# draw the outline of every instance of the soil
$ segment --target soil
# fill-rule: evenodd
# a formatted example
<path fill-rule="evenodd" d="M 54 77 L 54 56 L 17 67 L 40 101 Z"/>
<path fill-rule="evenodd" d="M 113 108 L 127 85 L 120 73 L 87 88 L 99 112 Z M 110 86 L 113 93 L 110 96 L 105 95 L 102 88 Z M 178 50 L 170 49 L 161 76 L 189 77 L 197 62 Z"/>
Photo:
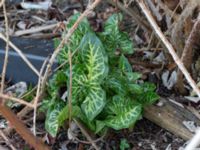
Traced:
<path fill-rule="evenodd" d="M 132 131 L 126 129 L 119 131 L 111 130 L 107 133 L 106 137 L 96 143 L 103 150 L 121 150 L 123 149 L 120 149 L 121 141 L 124 140 L 128 143 L 129 147 L 123 150 L 127 150 L 177 150 L 184 145 L 185 141 L 182 139 L 174 135 L 162 128 L 156 125 L 148 120 L 144 118 L 139 121 L 136 124 Z M 92 149 L 91 145 L 87 143 L 75 141 L 71 141 L 68 139 L 68 135 L 66 130 L 61 130 L 59 134 L 57 135 L 56 139 L 51 138 L 47 136 L 48 139 L 50 144 L 48 145 L 52 147 L 52 150 L 85 150 Z M 9 135 L 10 141 L 17 149 L 22 150 L 27 149 L 31 149 L 29 145 L 27 145 L 25 141 L 16 133 L 12 132 L 10 136 Z M 41 133 L 44 133 L 44 125 L 42 122 L 38 124 L 39 129 Z M 0 145 L 1 145 L 8 148 L 6 143 L 2 141 L 0 141 Z M 85 141 L 84 137 L 82 135 L 78 135 L 83 138 L 83 141 Z"/>

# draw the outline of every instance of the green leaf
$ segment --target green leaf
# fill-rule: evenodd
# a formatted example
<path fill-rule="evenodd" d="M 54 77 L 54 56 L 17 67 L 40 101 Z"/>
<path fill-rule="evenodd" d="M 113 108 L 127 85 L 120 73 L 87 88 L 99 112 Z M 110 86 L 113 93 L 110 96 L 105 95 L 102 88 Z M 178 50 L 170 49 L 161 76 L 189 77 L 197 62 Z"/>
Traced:
<path fill-rule="evenodd" d="M 88 80 L 98 82 L 100 82 L 107 76 L 108 72 L 108 59 L 102 44 L 95 34 L 91 33 L 87 33 L 83 38 L 80 45 L 82 58 L 86 68 L 87 68 L 88 74 L 87 73 Z"/>
<path fill-rule="evenodd" d="M 104 44 L 106 49 L 108 52 L 112 52 L 111 54 L 117 50 L 115 49 L 120 49 L 123 54 L 132 54 L 134 52 L 133 49 L 133 43 L 129 38 L 128 34 L 124 32 L 121 32 L 119 28 L 119 24 L 122 20 L 122 15 L 120 14 L 113 14 L 113 15 L 109 17 L 107 21 L 105 22 L 104 27 L 104 31 L 101 35 L 100 33 L 100 38 L 101 38 Z"/>
<path fill-rule="evenodd" d="M 125 140 L 124 138 L 120 140 L 120 150 L 125 150 L 130 148 L 130 146 L 126 139 Z"/>
<path fill-rule="evenodd" d="M 125 74 L 128 80 L 132 82 L 134 82 L 141 78 L 142 74 L 135 72 L 126 72 Z"/>
<path fill-rule="evenodd" d="M 64 47 L 62 48 L 60 53 L 59 53 L 57 58 L 60 64 L 61 64 L 66 61 L 68 60 L 68 49 L 69 49 L 73 52 L 78 49 L 78 48 L 83 37 L 87 32 L 92 32 L 91 27 L 90 29 L 90 25 L 86 17 L 79 23 L 79 24 L 77 28 L 74 32 L 70 38 L 70 41 L 68 45 L 64 45 Z M 74 24 L 77 20 L 80 15 L 80 13 L 77 13 L 75 14 L 69 18 L 69 21 L 67 25 L 67 31 L 69 31 L 69 30 Z M 54 42 L 57 47 L 60 42 L 58 41 L 60 40 L 55 40 L 55 42 Z"/>
<path fill-rule="evenodd" d="M 145 92 L 145 94 L 142 94 L 138 96 L 137 97 L 138 102 L 144 105 L 148 105 L 152 104 L 158 100 L 159 100 L 160 97 L 154 92 L 150 91 L 149 92 Z"/>
<path fill-rule="evenodd" d="M 146 82 L 141 85 L 143 89 L 144 92 L 154 92 L 156 88 L 155 84 Z"/>
<path fill-rule="evenodd" d="M 58 115 L 57 120 L 58 118 L 58 124 L 62 125 L 66 119 L 67 120 L 69 117 L 69 107 L 67 104 L 60 112 Z M 72 117 L 77 117 L 81 112 L 80 108 L 77 106 L 72 106 Z"/>
<path fill-rule="evenodd" d="M 117 13 L 119 14 L 114 14 L 110 16 L 107 20 L 104 25 L 104 30 L 108 33 L 116 33 L 119 34 L 117 33 L 119 30 L 119 24 L 122 20 L 123 18 L 121 13 Z"/>
<path fill-rule="evenodd" d="M 103 130 L 105 127 L 105 123 L 102 121 L 97 120 L 96 123 L 96 127 L 95 132 L 96 134 Z"/>
<path fill-rule="evenodd" d="M 70 47 L 72 50 L 72 51 L 76 49 L 79 46 L 80 42 L 85 34 L 88 32 L 92 32 L 91 27 L 90 29 L 90 25 L 86 17 L 79 23 L 79 24 L 77 28 L 74 32 L 70 38 Z M 80 13 L 78 13 L 74 14 L 74 15 L 70 17 L 69 22 L 67 25 L 67 30 L 71 28 L 72 28 L 72 27 L 79 17 L 80 15 Z"/>
<path fill-rule="evenodd" d="M 95 132 L 96 128 L 95 120 L 92 121 L 88 120 L 88 119 L 83 112 L 80 114 L 80 119 L 86 126 L 88 128 L 92 131 Z"/>
<path fill-rule="evenodd" d="M 156 101 L 158 97 L 155 93 L 155 85 L 147 83 L 141 84 L 137 84 L 137 80 L 141 77 L 141 74 L 132 72 L 132 67 L 128 60 L 124 55 L 133 53 L 133 44 L 127 33 L 120 31 L 119 25 L 122 20 L 122 16 L 120 13 L 114 14 L 108 18 L 104 25 L 104 31 L 96 34 L 91 28 L 87 18 L 84 18 L 80 23 L 75 31 L 70 38 L 68 44 L 63 47 L 57 58 L 60 64 L 68 61 L 68 49 L 74 54 L 72 60 L 72 117 L 80 120 L 92 131 L 99 134 L 106 130 L 109 127 L 117 130 L 132 127 L 141 115 L 142 107 L 147 104 L 150 104 Z M 50 134 L 55 137 L 60 126 L 64 124 L 64 121 L 68 119 L 68 105 L 61 101 L 59 93 L 61 88 L 65 88 L 69 92 L 70 84 L 70 71 L 69 64 L 67 63 L 52 78 L 47 89 L 48 93 L 47 99 L 44 103 L 44 110 L 48 109 L 45 123 L 45 127 Z M 66 27 L 66 31 L 67 33 L 77 20 L 81 13 L 77 13 L 70 18 Z M 120 149 L 128 148 L 126 143 L 122 140 Z M 60 42 L 59 40 L 55 40 L 55 44 L 57 47 Z M 119 55 L 118 50 L 122 53 Z M 62 35 L 65 36 L 66 32 Z"/>
<path fill-rule="evenodd" d="M 123 32 L 121 32 L 120 35 L 119 42 L 119 46 L 121 49 L 122 53 L 127 54 L 133 54 L 134 50 L 133 47 L 133 43 L 129 38 L 128 34 Z"/>
<path fill-rule="evenodd" d="M 128 85 L 130 93 L 133 94 L 145 94 L 143 92 L 143 88 L 138 84 L 130 84 Z"/>
<path fill-rule="evenodd" d="M 104 121 L 107 126 L 112 128 L 116 130 L 119 130 L 124 128 L 128 128 L 134 124 L 137 121 L 141 114 L 142 110 L 142 105 L 137 103 L 133 103 L 131 100 L 126 98 L 122 96 L 114 96 L 111 103 L 108 104 L 107 109 L 109 109 L 113 114 L 114 115 L 109 115 L 105 121 Z"/>
<path fill-rule="evenodd" d="M 64 72 L 63 70 L 58 70 L 53 76 L 50 80 L 49 83 L 47 90 L 48 90 L 51 96 L 55 98 L 55 96 L 56 98 L 59 92 L 60 87 L 65 86 L 66 84 L 67 77 Z"/>
<path fill-rule="evenodd" d="M 83 101 L 84 96 L 87 90 L 88 80 L 86 76 L 87 75 L 81 74 L 73 74 L 72 79 L 72 104 L 77 104 L 79 102 Z M 69 83 L 68 84 L 69 86 Z"/>
<path fill-rule="evenodd" d="M 121 55 L 120 58 L 119 63 L 119 67 L 124 73 L 127 72 L 132 72 L 132 67 L 129 62 L 127 58 L 123 55 Z"/>
<path fill-rule="evenodd" d="M 127 91 L 126 84 L 125 86 L 125 81 L 119 76 L 117 77 L 113 75 L 109 77 L 108 77 L 106 81 L 105 80 L 105 85 L 107 89 L 107 90 L 110 94 L 112 90 L 113 91 L 117 94 L 126 95 Z"/>
<path fill-rule="evenodd" d="M 122 19 L 122 15 L 120 14 L 113 14 L 113 15 L 109 17 L 107 21 L 105 22 L 104 27 L 104 32 L 100 34 L 100 37 L 104 44 L 104 48 L 105 47 L 107 52 L 112 52 L 111 54 L 116 51 L 117 47 L 118 48 L 120 36 L 119 37 L 120 33 L 119 28 L 119 24 Z"/>
<path fill-rule="evenodd" d="M 84 113 L 88 119 L 90 121 L 91 121 L 101 112 L 104 107 L 106 103 L 106 95 L 104 90 L 100 87 L 94 87 L 92 88 L 91 88 L 86 98 L 82 104 L 81 107 Z"/>
<path fill-rule="evenodd" d="M 47 112 L 45 123 L 45 129 L 50 133 L 52 137 L 56 137 L 58 131 L 61 124 L 59 124 L 58 118 L 58 114 L 59 116 L 61 109 L 62 111 L 63 105 L 61 103 L 57 103 L 56 105 L 51 107 Z"/>

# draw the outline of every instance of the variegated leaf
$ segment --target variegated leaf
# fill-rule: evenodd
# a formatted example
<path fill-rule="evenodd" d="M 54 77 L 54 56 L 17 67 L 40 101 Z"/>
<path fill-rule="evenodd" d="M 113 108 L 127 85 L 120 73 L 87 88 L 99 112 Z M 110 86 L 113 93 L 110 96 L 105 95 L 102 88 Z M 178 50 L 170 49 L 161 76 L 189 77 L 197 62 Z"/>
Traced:
<path fill-rule="evenodd" d="M 72 35 L 69 40 L 70 40 L 70 41 L 68 45 L 64 45 L 63 49 L 62 47 L 60 54 L 59 52 L 57 59 L 58 58 L 59 63 L 62 63 L 66 61 L 67 59 L 68 61 L 68 49 L 69 49 L 73 52 L 77 49 L 84 35 L 88 32 L 92 32 L 91 27 L 90 29 L 90 25 L 87 19 L 88 18 L 84 18 L 79 24 L 77 28 Z M 80 13 L 77 13 L 72 16 L 71 16 L 67 25 L 67 31 L 72 27 L 77 20 L 80 15 Z M 55 40 L 55 44 L 56 48 L 58 46 L 60 42 L 59 40 Z"/>
<path fill-rule="evenodd" d="M 88 94 L 81 106 L 82 109 L 84 113 L 88 119 L 90 121 L 91 121 L 101 112 L 105 105 L 106 101 L 106 94 L 104 90 L 99 86 L 95 86 L 97 87 L 94 87 L 90 89 Z"/>
<path fill-rule="evenodd" d="M 81 74 L 74 74 L 74 76 L 72 78 L 72 102 L 73 104 L 77 104 L 79 102 L 83 101 L 84 95 L 85 95 L 87 90 L 88 80 L 86 76 L 87 75 Z"/>
<path fill-rule="evenodd" d="M 109 127 L 114 128 L 112 129 L 119 130 L 124 128 L 128 128 L 136 122 L 140 116 L 142 111 L 142 106 L 141 104 L 133 103 L 131 100 L 121 96 L 115 96 L 112 101 L 112 102 L 108 104 L 109 106 L 106 108 L 110 110 L 110 114 L 112 112 L 113 114 L 108 116 L 106 120 L 105 119 L 105 124 Z"/>
<path fill-rule="evenodd" d="M 119 31 L 119 24 L 122 20 L 122 14 L 118 13 L 119 14 L 114 14 L 110 16 L 107 20 L 104 25 L 104 28 L 107 33 L 112 33 L 117 36 L 119 35 L 117 35 Z"/>
<path fill-rule="evenodd" d="M 119 63 L 119 67 L 124 73 L 127 72 L 132 72 L 132 67 L 129 62 L 127 58 L 123 55 L 121 55 L 120 58 Z"/>
<path fill-rule="evenodd" d="M 61 126 L 64 122 L 64 121 L 68 119 L 69 117 L 69 105 L 66 105 L 60 112 L 58 115 L 57 120 L 58 118 L 58 122 Z M 81 111 L 79 107 L 75 105 L 76 106 L 72 106 L 72 110 L 71 114 L 72 116 L 70 117 L 77 117 L 80 113 Z"/>
<path fill-rule="evenodd" d="M 158 100 L 160 98 L 155 92 L 149 91 L 150 92 L 145 92 L 145 94 L 142 94 L 138 96 L 137 97 L 138 102 L 144 105 L 148 105 L 152 104 Z"/>
<path fill-rule="evenodd" d="M 103 46 L 101 42 L 95 34 L 91 33 L 87 33 L 83 38 L 83 39 L 80 46 L 82 58 L 86 68 L 87 68 L 87 74 L 88 80 L 92 81 L 93 82 L 100 82 L 107 76 L 108 72 L 108 59 Z"/>
<path fill-rule="evenodd" d="M 137 72 L 126 72 L 125 74 L 126 76 L 129 81 L 134 82 L 141 78 L 142 74 Z"/>
<path fill-rule="evenodd" d="M 112 91 L 118 94 L 125 95 L 126 95 L 127 91 L 126 84 L 124 80 L 123 79 L 122 77 L 121 79 L 119 74 L 117 77 L 113 76 L 108 77 L 106 81 L 105 80 L 105 85 L 107 89 L 109 92 L 110 94 L 111 92 Z"/>
<path fill-rule="evenodd" d="M 59 124 L 58 117 L 59 114 L 63 107 L 64 106 L 60 103 L 58 103 L 54 106 L 53 106 L 48 110 L 45 122 L 45 128 L 51 135 L 51 136 L 55 137 L 61 124 Z"/>
<path fill-rule="evenodd" d="M 121 49 L 122 53 L 127 54 L 133 54 L 134 50 L 133 47 L 133 43 L 129 38 L 128 34 L 124 32 L 121 32 L 120 35 L 119 42 L 119 46 Z"/>
<path fill-rule="evenodd" d="M 106 51 L 111 52 L 110 54 L 111 55 L 114 53 L 111 53 L 116 51 L 116 49 L 120 49 L 122 53 L 127 54 L 132 54 L 133 52 L 133 43 L 129 38 L 128 34 L 124 32 L 121 32 L 119 28 L 119 24 L 122 20 L 122 15 L 120 14 L 112 14 L 114 15 L 110 16 L 104 25 L 104 31 L 101 35 L 100 33 L 100 37 L 102 40 L 106 49 Z"/>

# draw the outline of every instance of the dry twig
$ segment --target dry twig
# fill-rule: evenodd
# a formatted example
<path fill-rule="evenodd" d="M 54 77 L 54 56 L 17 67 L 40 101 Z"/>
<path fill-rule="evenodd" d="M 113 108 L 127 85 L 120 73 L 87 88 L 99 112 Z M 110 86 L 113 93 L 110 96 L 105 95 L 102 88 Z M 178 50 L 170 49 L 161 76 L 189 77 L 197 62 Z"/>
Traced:
<path fill-rule="evenodd" d="M 196 84 L 185 67 L 178 56 L 177 55 L 174 49 L 171 44 L 164 35 L 160 29 L 156 22 L 151 14 L 151 13 L 146 6 L 143 0 L 137 0 L 137 2 L 139 5 L 141 9 L 145 15 L 147 19 L 151 25 L 154 30 L 156 34 L 161 40 L 168 50 L 169 52 L 172 56 L 175 62 L 186 78 L 188 82 L 200 98 L 200 91 Z"/>
<path fill-rule="evenodd" d="M 35 107 L 30 103 L 25 101 L 14 97 L 8 96 L 10 95 L 2 94 L 0 92 L 0 98 L 1 98 L 5 100 L 9 100 L 20 103 L 21 104 L 25 105 L 32 108 Z"/>
<path fill-rule="evenodd" d="M 6 33 L 6 48 L 4 62 L 2 73 L 1 83 L 1 87 L 0 92 L 3 93 L 4 87 L 5 78 L 7 65 L 8 61 L 8 56 L 9 46 L 8 41 L 9 43 L 9 33 L 8 20 L 7 16 L 6 7 L 5 3 L 3 3 L 3 10 L 5 23 Z"/>
<path fill-rule="evenodd" d="M 33 28 L 24 30 L 17 31 L 13 34 L 16 36 L 20 36 L 28 34 L 36 33 L 41 31 L 48 30 L 52 29 L 60 25 L 58 24 L 60 23 L 54 23 L 56 24 L 47 25 Z"/>
<path fill-rule="evenodd" d="M 44 70 L 47 63 L 47 60 L 49 59 L 46 59 L 43 64 L 40 70 L 40 75 L 38 79 L 38 81 L 36 95 L 34 102 L 33 106 L 34 104 L 34 111 L 33 115 L 34 113 L 33 118 L 33 133 L 36 137 L 36 124 L 37 110 L 38 104 L 40 93 L 41 87 L 41 83 L 43 79 L 42 74 Z"/>
<path fill-rule="evenodd" d="M 79 121 L 75 119 L 73 119 L 73 120 L 77 125 L 80 129 L 83 134 L 92 145 L 96 150 L 100 150 L 100 149 L 93 140 L 87 132 Z"/>
<path fill-rule="evenodd" d="M 18 48 L 10 41 L 8 41 L 9 45 L 17 52 L 24 61 L 30 68 L 35 74 L 39 76 L 39 72 L 38 71 L 26 57 L 19 48 Z M 0 34 L 0 38 L 3 39 L 6 43 L 7 39 L 1 32 Z"/>
<path fill-rule="evenodd" d="M 18 133 L 19 134 L 21 135 L 23 139 L 37 150 L 49 150 L 49 148 L 45 145 L 44 144 L 41 139 L 34 137 L 34 136 L 29 129 L 26 128 L 26 127 L 21 120 L 19 120 L 16 116 L 8 107 L 4 105 L 0 105 L 0 112 L 3 117 L 7 120 L 8 120 L 11 125 L 15 128 Z M 0 99 L 1 102 L 3 100 L 1 99 Z"/>
<path fill-rule="evenodd" d="M 7 136 L 4 134 L 2 130 L 0 130 L 0 135 L 5 141 L 9 147 L 13 150 L 17 150 L 12 144 L 9 140 Z"/>

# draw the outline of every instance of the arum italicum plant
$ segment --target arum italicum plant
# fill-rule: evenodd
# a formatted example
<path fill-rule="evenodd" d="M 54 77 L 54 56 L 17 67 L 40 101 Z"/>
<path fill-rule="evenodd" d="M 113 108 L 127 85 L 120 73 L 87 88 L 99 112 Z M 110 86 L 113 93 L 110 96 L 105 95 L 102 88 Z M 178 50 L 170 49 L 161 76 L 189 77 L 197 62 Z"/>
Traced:
<path fill-rule="evenodd" d="M 155 85 L 150 83 L 138 83 L 138 79 L 140 79 L 141 74 L 134 72 L 125 55 L 129 54 L 133 54 L 133 46 L 132 42 L 129 38 L 127 33 L 120 31 L 119 26 L 120 21 L 122 21 L 122 15 L 120 14 L 114 14 L 108 18 L 108 19 L 104 24 L 103 32 L 95 33 L 90 26 L 89 22 L 86 18 L 80 23 L 77 29 L 70 38 L 70 43 L 64 47 L 58 57 L 59 64 L 62 64 L 68 60 L 68 53 L 69 49 L 73 53 L 72 62 L 72 99 L 71 97 L 72 105 L 72 118 L 76 118 L 82 121 L 89 129 L 98 134 L 99 134 L 106 129 L 111 128 L 118 130 L 126 128 L 133 127 L 136 122 L 141 116 L 143 107 L 156 101 L 159 97 L 155 92 Z M 49 82 L 48 92 L 49 94 L 45 101 L 45 106 L 47 110 L 47 113 L 45 125 L 46 129 L 51 135 L 55 137 L 59 129 L 69 117 L 68 109 L 69 111 L 67 96 L 66 96 L 65 100 L 61 99 L 62 94 L 60 94 L 63 89 L 68 92 L 67 95 L 69 95 L 70 74 L 69 64 L 67 64 L 57 71 Z M 78 13 L 70 18 L 67 28 L 68 30 L 75 22 L 80 14 Z M 59 44 L 59 40 L 56 40 L 55 44 Z"/>

